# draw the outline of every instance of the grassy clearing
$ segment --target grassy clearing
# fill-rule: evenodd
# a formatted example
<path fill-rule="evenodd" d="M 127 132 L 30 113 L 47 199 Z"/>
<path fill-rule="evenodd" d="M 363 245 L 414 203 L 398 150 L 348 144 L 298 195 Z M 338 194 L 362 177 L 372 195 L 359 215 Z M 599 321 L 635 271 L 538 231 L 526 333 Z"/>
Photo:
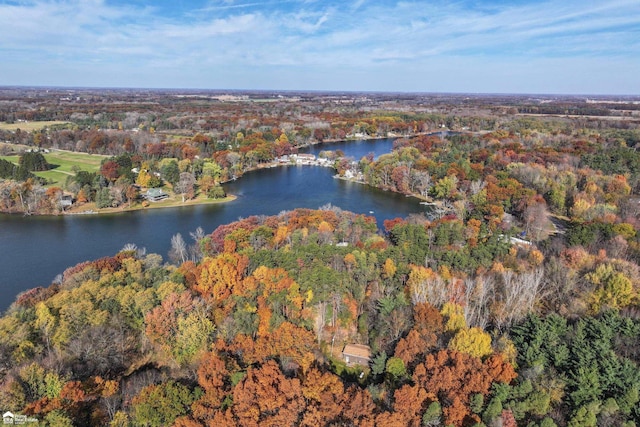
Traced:
<path fill-rule="evenodd" d="M 41 130 L 49 126 L 65 124 L 70 123 L 63 121 L 27 121 L 29 122 L 24 122 L 8 123 L 0 122 L 0 130 L 5 130 L 14 131 L 18 129 L 29 132 Z"/>
<path fill-rule="evenodd" d="M 48 171 L 40 172 L 35 172 L 36 175 L 54 182 L 50 185 L 57 186 L 63 186 L 68 176 L 75 176 L 74 167 L 84 171 L 93 172 L 98 171 L 102 160 L 108 157 L 107 156 L 56 150 L 43 154 L 49 164 L 54 165 L 55 168 Z M 0 159 L 8 160 L 16 165 L 19 161 L 19 156 L 0 156 Z"/>
<path fill-rule="evenodd" d="M 210 199 L 200 195 L 194 199 L 186 201 L 182 204 L 181 197 L 175 195 L 159 202 L 152 202 L 145 206 L 140 202 L 136 202 L 130 207 L 126 204 L 116 208 L 106 208 L 98 209 L 95 203 L 87 203 L 80 205 L 75 205 L 67 211 L 67 214 L 81 214 L 86 213 L 103 214 L 116 213 L 141 210 L 165 208 L 171 208 L 207 204 L 217 204 L 229 202 L 235 200 L 237 196 L 229 195 L 225 198 L 219 199 Z"/>

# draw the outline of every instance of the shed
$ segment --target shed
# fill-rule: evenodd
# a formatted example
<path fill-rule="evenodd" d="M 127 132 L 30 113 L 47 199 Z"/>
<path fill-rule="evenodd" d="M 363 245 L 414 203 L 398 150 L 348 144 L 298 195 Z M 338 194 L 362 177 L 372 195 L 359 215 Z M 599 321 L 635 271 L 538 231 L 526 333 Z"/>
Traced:
<path fill-rule="evenodd" d="M 368 365 L 371 359 L 371 351 L 369 346 L 360 344 L 346 344 L 342 352 L 342 356 L 347 366 L 360 365 Z"/>

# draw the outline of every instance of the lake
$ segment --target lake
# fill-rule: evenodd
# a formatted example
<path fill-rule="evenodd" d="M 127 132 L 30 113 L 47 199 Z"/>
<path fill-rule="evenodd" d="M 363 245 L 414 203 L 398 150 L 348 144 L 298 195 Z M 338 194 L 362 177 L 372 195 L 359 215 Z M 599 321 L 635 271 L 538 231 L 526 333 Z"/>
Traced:
<path fill-rule="evenodd" d="M 83 261 L 114 255 L 128 242 L 146 248 L 147 252 L 161 254 L 166 260 L 172 236 L 179 232 L 189 242 L 189 233 L 201 226 L 208 234 L 220 225 L 253 215 L 273 215 L 300 207 L 313 209 L 329 204 L 351 211 L 375 216 L 379 224 L 385 219 L 406 216 L 413 213 L 425 212 L 427 208 L 416 199 L 355 183 L 333 178 L 334 170 L 317 166 L 285 166 L 246 173 L 241 179 L 225 185 L 226 192 L 238 196 L 237 200 L 228 203 L 163 209 L 154 209 L 105 215 L 84 215 L 49 217 L 0 215 L 0 310 L 5 310 L 19 293 L 34 287 L 50 285 L 53 279 L 67 268 Z M 310 147 L 305 151 L 316 154 L 322 150 L 341 150 L 357 159 L 371 152 L 377 155 L 391 151 L 392 139 L 334 143 Z"/>

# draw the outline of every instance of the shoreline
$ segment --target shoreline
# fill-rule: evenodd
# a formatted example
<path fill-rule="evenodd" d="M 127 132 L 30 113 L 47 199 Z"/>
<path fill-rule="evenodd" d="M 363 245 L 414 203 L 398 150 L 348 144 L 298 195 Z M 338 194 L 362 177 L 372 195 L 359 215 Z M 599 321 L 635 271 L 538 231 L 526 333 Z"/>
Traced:
<path fill-rule="evenodd" d="M 442 203 L 427 196 L 423 196 L 419 194 L 406 194 L 391 190 L 373 186 L 364 181 L 353 178 L 349 178 L 336 174 L 332 178 L 363 185 L 383 191 L 387 191 L 396 194 L 404 195 L 406 197 L 411 197 L 420 200 L 420 204 L 427 206 L 440 206 Z"/>
<path fill-rule="evenodd" d="M 175 196 L 160 202 L 149 202 L 149 206 L 144 206 L 140 203 L 130 207 L 120 208 L 122 207 L 108 208 L 95 208 L 95 203 L 87 203 L 78 208 L 87 208 L 81 209 L 65 211 L 57 215 L 51 214 L 37 215 L 40 216 L 64 216 L 87 215 L 115 214 L 152 209 L 164 209 L 213 204 L 218 204 L 232 202 L 238 198 L 234 195 L 228 195 L 224 198 L 220 199 L 196 199 L 186 200 L 184 203 L 174 198 Z"/>
<path fill-rule="evenodd" d="M 209 204 L 227 203 L 236 200 L 238 196 L 230 195 L 222 199 L 206 199 L 199 196 L 194 199 L 183 202 L 175 199 L 177 196 L 173 195 L 169 199 L 158 202 L 149 202 L 149 206 L 143 206 L 141 202 L 131 207 L 99 208 L 95 207 L 95 202 L 87 203 L 81 206 L 73 206 L 68 210 L 64 210 L 58 213 L 38 213 L 10 212 L 0 211 L 0 214 L 31 216 L 61 216 L 115 214 L 150 209 L 174 208 L 184 206 L 193 206 Z M 304 148 L 319 145 L 344 142 L 348 142 L 406 138 L 424 134 L 436 134 L 447 130 L 432 132 L 422 132 L 406 135 L 368 136 L 365 135 L 351 138 L 341 139 L 328 139 L 305 144 L 297 148 Z M 307 166 L 305 165 L 335 168 L 332 164 L 320 162 L 317 159 L 313 161 L 306 160 L 298 162 L 284 163 L 277 160 L 257 165 L 243 172 L 243 174 L 263 169 L 285 166 Z M 365 182 L 336 175 L 335 178 L 341 179 L 370 186 Z M 404 195 L 408 197 L 413 197 L 423 201 L 430 201 L 419 195 L 414 194 Z M 243 178 L 241 176 L 236 178 L 221 182 L 221 184 Z M 380 190 L 389 191 L 384 189 L 379 188 Z"/>
<path fill-rule="evenodd" d="M 172 196 L 168 199 L 160 202 L 152 202 L 147 206 L 143 206 L 141 202 L 130 207 L 100 208 L 95 207 L 95 202 L 86 203 L 73 209 L 63 211 L 59 213 L 45 213 L 41 214 L 35 213 L 16 212 L 0 211 L 0 215 L 30 216 L 41 217 L 56 217 L 71 216 L 116 214 L 153 209 L 165 209 L 212 204 L 219 204 L 231 202 L 237 199 L 237 196 L 231 194 L 221 199 L 197 199 L 187 200 L 183 203 Z"/>

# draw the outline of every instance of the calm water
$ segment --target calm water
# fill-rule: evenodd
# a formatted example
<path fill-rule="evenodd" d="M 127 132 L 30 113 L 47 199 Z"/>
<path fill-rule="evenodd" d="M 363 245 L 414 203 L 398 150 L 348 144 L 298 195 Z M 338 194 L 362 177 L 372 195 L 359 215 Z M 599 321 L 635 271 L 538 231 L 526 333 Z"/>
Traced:
<path fill-rule="evenodd" d="M 394 139 L 379 139 L 377 140 L 372 140 L 344 141 L 332 143 L 327 143 L 315 145 L 301 150 L 303 152 L 309 153 L 317 155 L 322 151 L 329 150 L 334 151 L 341 150 L 348 156 L 352 157 L 357 161 L 371 152 L 376 158 L 383 154 L 391 152 Z"/>
<path fill-rule="evenodd" d="M 130 212 L 111 215 L 90 215 L 47 217 L 31 217 L 0 215 L 0 310 L 5 310 L 20 292 L 36 286 L 48 286 L 55 277 L 69 267 L 81 262 L 115 254 L 128 242 L 166 257 L 172 235 L 180 233 L 189 241 L 189 233 L 200 226 L 209 234 L 218 226 L 248 216 L 261 214 L 272 215 L 299 207 L 316 208 L 330 203 L 343 209 L 366 214 L 373 212 L 379 223 L 386 219 L 424 211 L 425 207 L 415 199 L 332 178 L 333 169 L 311 166 L 287 166 L 248 173 L 239 180 L 225 186 L 228 193 L 238 195 L 237 200 L 225 204 Z M 392 140 L 353 142 L 312 147 L 311 152 L 317 153 L 321 149 L 341 150 L 357 159 L 370 152 L 380 154 L 391 151 Z"/>

